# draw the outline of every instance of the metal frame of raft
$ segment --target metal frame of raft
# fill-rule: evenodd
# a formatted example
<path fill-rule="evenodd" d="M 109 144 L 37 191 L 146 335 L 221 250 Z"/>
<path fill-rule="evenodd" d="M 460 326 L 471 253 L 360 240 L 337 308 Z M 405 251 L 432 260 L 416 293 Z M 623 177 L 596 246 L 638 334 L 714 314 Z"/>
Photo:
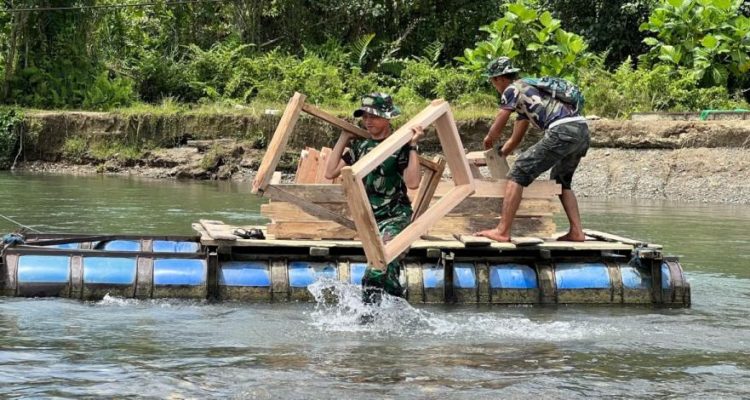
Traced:
<path fill-rule="evenodd" d="M 273 302 L 312 301 L 306 286 L 323 277 L 358 284 L 366 266 L 366 258 L 359 242 L 326 240 L 215 240 L 202 231 L 201 236 L 168 236 L 118 235 L 95 238 L 82 235 L 27 235 L 26 244 L 7 247 L 0 261 L 0 295 L 39 297 L 54 296 L 88 300 L 100 299 L 106 294 L 128 298 L 182 298 Z M 407 299 L 411 303 L 546 304 L 650 304 L 690 307 L 690 286 L 677 259 L 663 256 L 660 246 L 587 230 L 588 235 L 599 239 L 583 242 L 544 242 L 527 245 L 496 242 L 476 248 L 458 240 L 417 240 L 402 259 Z"/>

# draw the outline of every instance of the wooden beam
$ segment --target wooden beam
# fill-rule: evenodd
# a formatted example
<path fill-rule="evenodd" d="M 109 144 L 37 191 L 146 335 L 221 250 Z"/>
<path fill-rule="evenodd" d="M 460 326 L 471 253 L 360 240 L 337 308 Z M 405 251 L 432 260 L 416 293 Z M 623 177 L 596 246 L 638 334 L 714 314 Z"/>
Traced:
<path fill-rule="evenodd" d="M 468 161 L 465 156 L 463 145 L 450 107 L 447 107 L 443 115 L 435 121 L 435 125 L 442 149 L 445 155 L 447 164 L 450 169 L 453 180 L 456 186 L 469 185 L 473 188 L 474 180 L 469 168 Z"/>
<path fill-rule="evenodd" d="M 479 247 L 488 246 L 492 244 L 492 240 L 488 238 L 479 236 L 475 236 L 467 234 L 461 234 L 455 233 L 453 236 L 467 247 Z"/>
<path fill-rule="evenodd" d="M 288 202 L 295 205 L 310 215 L 326 220 L 330 220 L 350 229 L 355 230 L 356 228 L 354 222 L 343 216 L 335 213 L 326 208 L 294 195 L 294 194 L 287 192 L 275 185 L 269 185 L 266 191 L 266 195 L 275 200 Z"/>
<path fill-rule="evenodd" d="M 360 178 L 357 177 L 351 167 L 348 166 L 343 168 L 341 173 L 342 179 L 342 184 L 345 190 L 346 197 L 355 226 L 369 264 L 371 267 L 384 270 L 387 263 L 392 260 L 386 260 L 385 251 L 381 237 L 363 184 Z"/>
<path fill-rule="evenodd" d="M 277 239 L 314 239 L 351 240 L 355 239 L 357 235 L 356 231 L 342 226 L 337 223 L 329 221 L 315 222 L 305 222 L 283 221 L 281 222 L 275 222 L 267 225 L 267 233 Z"/>
<path fill-rule="evenodd" d="M 446 163 L 444 159 L 440 156 L 436 156 L 431 162 L 435 166 L 426 171 L 421 180 L 419 190 L 412 204 L 413 213 L 412 220 L 413 221 L 423 214 L 425 210 L 429 207 L 442 176 Z M 422 161 L 420 157 L 420 164 Z"/>
<path fill-rule="evenodd" d="M 323 147 L 319 153 L 319 157 L 316 176 L 315 177 L 314 183 L 318 183 L 329 184 L 333 182 L 333 180 L 327 179 L 325 177 L 326 165 L 329 157 L 331 153 L 332 149 L 327 147 Z"/>
<path fill-rule="evenodd" d="M 400 128 L 394 132 L 377 146 L 351 166 L 354 175 L 361 179 L 384 162 L 389 157 L 402 147 L 409 142 L 412 136 L 411 128 L 418 125 L 425 128 L 431 124 L 449 109 L 448 103 L 442 101 L 440 102 L 434 102 Z"/>
<path fill-rule="evenodd" d="M 423 213 L 420 217 L 409 225 L 385 246 L 385 250 L 386 262 L 390 262 L 397 257 L 422 235 L 427 232 L 432 225 L 439 219 L 447 214 L 458 204 L 471 194 L 474 189 L 472 185 L 467 184 L 456 187 Z"/>
<path fill-rule="evenodd" d="M 311 203 L 346 203 L 346 198 L 343 186 L 339 184 L 277 184 L 268 186 L 273 186 Z"/>
<path fill-rule="evenodd" d="M 484 178 L 480 171 L 478 166 L 475 163 L 471 162 L 470 161 L 469 165 L 472 176 L 476 179 L 482 179 Z"/>
<path fill-rule="evenodd" d="M 307 147 L 301 154 L 295 178 L 295 183 L 300 184 L 311 184 L 315 182 L 320 161 L 320 153 L 314 148 Z"/>
<path fill-rule="evenodd" d="M 284 151 L 293 130 L 298 120 L 306 96 L 300 93 L 295 93 L 289 102 L 276 129 L 262 161 L 252 185 L 252 193 L 263 192 L 269 184 L 273 174 Z"/>
<path fill-rule="evenodd" d="M 493 179 L 506 179 L 509 171 L 509 166 L 506 158 L 502 157 L 498 154 L 496 149 L 493 148 L 485 151 L 484 154 L 485 158 L 485 162 L 489 170 L 490 174 Z"/>
<path fill-rule="evenodd" d="M 337 117 L 334 116 L 309 104 L 304 104 L 301 110 L 332 125 L 348 132 L 353 133 L 363 138 L 370 138 L 371 136 L 368 131 Z"/>
<path fill-rule="evenodd" d="M 296 205 L 288 202 L 280 201 L 270 201 L 269 203 L 261 205 L 260 212 L 263 217 L 270 219 L 274 222 L 288 221 L 303 222 L 326 222 L 331 220 L 311 215 Z M 334 213 L 347 217 L 349 211 L 345 202 L 340 203 L 316 203 L 316 205 L 323 207 Z"/>
<path fill-rule="evenodd" d="M 552 198 L 561 194 L 561 186 L 553 181 L 549 180 L 539 180 L 534 182 L 524 189 L 523 198 Z M 507 180 L 502 180 L 493 181 L 484 181 L 478 180 L 474 181 L 475 189 L 474 197 L 504 197 Z M 440 197 L 445 193 L 452 189 L 453 185 L 449 182 L 441 182 L 436 191 L 436 196 Z"/>

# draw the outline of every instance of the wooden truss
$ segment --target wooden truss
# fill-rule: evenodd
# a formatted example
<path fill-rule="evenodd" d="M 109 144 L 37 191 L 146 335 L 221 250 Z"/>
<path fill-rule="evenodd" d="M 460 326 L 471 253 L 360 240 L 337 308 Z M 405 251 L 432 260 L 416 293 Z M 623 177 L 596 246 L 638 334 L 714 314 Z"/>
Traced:
<path fill-rule="evenodd" d="M 394 260 L 433 225 L 474 192 L 474 183 L 453 116 L 448 103 L 442 100 L 438 99 L 351 166 L 342 168 L 343 184 L 354 222 L 369 263 L 373 267 L 383 269 L 390 262 Z M 433 205 L 427 205 L 425 211 L 388 243 L 383 243 L 363 185 L 362 179 L 380 165 L 388 157 L 399 150 L 411 140 L 413 126 L 427 127 L 434 123 L 440 143 L 446 156 L 446 161 L 450 169 L 455 186 Z"/>
<path fill-rule="evenodd" d="M 306 213 L 318 218 L 329 220 L 356 231 L 371 266 L 382 269 L 397 257 L 432 226 L 474 191 L 474 183 L 458 132 L 448 102 L 437 100 L 391 135 L 355 164 L 342 170 L 342 184 L 272 184 L 273 175 L 299 117 L 303 111 L 332 125 L 365 138 L 370 138 L 367 131 L 305 103 L 305 95 L 296 92 L 288 104 L 270 143 L 252 186 L 252 191 L 276 200 L 294 204 Z M 431 160 L 420 157 L 420 163 L 426 170 L 413 203 L 414 214 L 411 225 L 385 245 L 380 236 L 363 184 L 362 179 L 391 155 L 404 146 L 411 138 L 411 128 L 418 125 L 425 127 L 434 124 L 447 159 L 437 157 Z M 446 164 L 450 167 L 455 186 L 447 191 L 440 200 L 430 205 Z M 340 199 L 342 185 L 352 219 L 326 207 L 326 205 Z"/>

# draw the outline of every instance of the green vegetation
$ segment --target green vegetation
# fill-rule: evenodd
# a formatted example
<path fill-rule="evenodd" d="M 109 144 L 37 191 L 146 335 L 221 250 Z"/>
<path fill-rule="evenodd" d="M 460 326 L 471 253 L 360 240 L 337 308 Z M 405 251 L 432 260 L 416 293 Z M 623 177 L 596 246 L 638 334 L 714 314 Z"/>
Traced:
<path fill-rule="evenodd" d="M 22 113 L 13 108 L 0 108 L 0 169 L 8 168 L 12 165 L 19 143 L 18 125 L 22 122 L 23 118 Z"/>
<path fill-rule="evenodd" d="M 301 2 L 297 0 L 202 2 L 178 3 L 156 0 L 143 7 L 141 0 L 15 0 L 5 2 L 0 14 L 0 103 L 43 109 L 115 110 L 127 114 L 231 113 L 261 115 L 266 108 L 280 109 L 294 91 L 304 92 L 312 102 L 346 116 L 364 92 L 390 91 L 409 116 L 434 98 L 443 97 L 455 105 L 457 118 L 487 117 L 494 114 L 498 96 L 479 74 L 489 57 L 511 56 L 527 75 L 558 75 L 579 82 L 587 97 L 587 113 L 607 117 L 625 117 L 636 111 L 699 110 L 704 108 L 747 107 L 750 96 L 750 5 L 740 0 L 444 0 L 439 7 L 426 0 L 389 1 L 371 0 Z M 109 144 L 100 154 L 133 154 L 137 145 L 115 149 Z M 66 144 L 68 153 L 80 156 L 76 143 Z M 133 7 L 101 7 L 126 3 Z M 73 9 L 43 10 L 62 6 Z"/>

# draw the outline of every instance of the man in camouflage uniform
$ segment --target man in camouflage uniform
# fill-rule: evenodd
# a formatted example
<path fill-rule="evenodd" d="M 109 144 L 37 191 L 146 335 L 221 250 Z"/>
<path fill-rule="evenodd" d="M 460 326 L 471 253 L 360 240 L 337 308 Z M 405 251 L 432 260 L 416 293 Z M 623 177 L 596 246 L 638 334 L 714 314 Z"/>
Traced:
<path fill-rule="evenodd" d="M 488 149 L 492 148 L 494 141 L 499 138 L 512 112 L 516 112 L 517 116 L 511 137 L 501 148 L 501 156 L 506 157 L 520 144 L 531 122 L 546 133 L 542 139 L 519 156 L 508 176 L 500 223 L 496 229 L 482 231 L 476 234 L 500 241 L 510 241 L 511 226 L 522 197 L 523 189 L 534 181 L 540 175 L 551 168 L 551 178 L 562 186 L 562 193 L 559 197 L 570 223 L 569 231 L 557 240 L 582 241 L 586 238 L 582 229 L 577 200 L 571 186 L 573 176 L 581 159 L 586 153 L 589 146 L 589 135 L 588 126 L 585 120 L 574 107 L 555 98 L 550 94 L 540 90 L 518 79 L 518 71 L 507 57 L 501 57 L 489 63 L 485 75 L 502 96 L 500 110 L 484 141 L 484 147 Z"/>
<path fill-rule="evenodd" d="M 411 142 L 389 157 L 380 165 L 364 178 L 363 183 L 384 244 L 400 233 L 410 222 L 413 213 L 406 189 L 417 189 L 420 182 L 420 170 L 417 143 L 423 135 L 423 127 L 414 127 Z M 362 98 L 361 107 L 353 112 L 354 118 L 362 118 L 366 128 L 371 135 L 371 139 L 360 139 L 347 132 L 343 132 L 333 149 L 326 165 L 326 179 L 334 179 L 339 176 L 342 168 L 347 165 L 352 165 L 378 145 L 391 134 L 390 120 L 401 114 L 399 108 L 394 105 L 390 96 L 383 93 L 372 93 Z M 361 283 L 365 289 L 365 300 L 375 302 L 381 291 L 397 296 L 403 296 L 403 289 L 399 281 L 400 262 L 394 261 L 388 264 L 385 271 L 368 267 Z"/>

